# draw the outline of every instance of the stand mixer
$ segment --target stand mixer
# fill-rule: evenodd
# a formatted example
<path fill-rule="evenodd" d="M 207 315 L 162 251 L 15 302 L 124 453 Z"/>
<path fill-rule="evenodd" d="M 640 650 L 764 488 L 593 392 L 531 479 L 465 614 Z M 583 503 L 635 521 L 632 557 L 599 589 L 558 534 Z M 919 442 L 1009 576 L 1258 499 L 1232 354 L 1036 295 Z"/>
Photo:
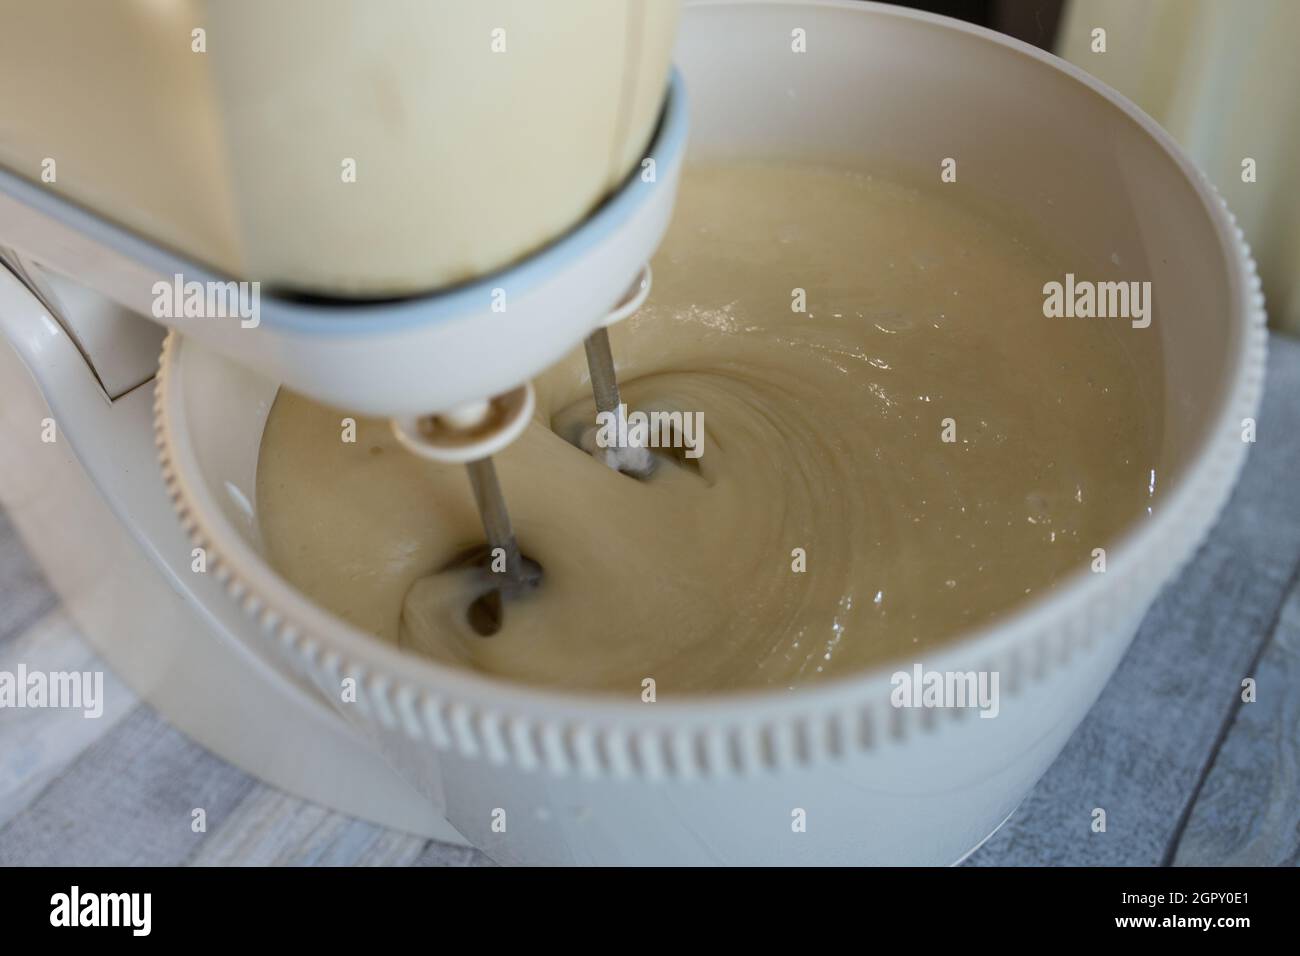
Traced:
<path fill-rule="evenodd" d="M 1151 119 L 1079 70 L 1005 37 L 939 17 L 867 2 L 705 2 L 686 5 L 668 80 L 672 4 L 388 4 L 350 20 L 342 3 L 130 5 L 144 31 L 114 27 L 123 5 L 12 4 L 0 52 L 8 85 L 52 92 L 68 109 L 56 115 L 31 96 L 0 111 L 0 311 L 0 437 L 16 464 L 0 470 L 0 498 L 90 642 L 175 725 L 239 766 L 284 789 L 387 826 L 474 846 L 505 863 L 953 863 L 1004 822 L 1064 745 L 1117 665 L 1152 598 L 1211 526 L 1245 457 L 1239 423 L 1258 407 L 1263 313 L 1248 251 L 1214 191 Z M 528 419 L 528 379 L 586 340 L 598 408 L 619 404 L 599 330 L 634 309 L 646 286 L 644 269 L 668 220 L 685 143 L 684 84 L 692 95 L 691 157 L 817 164 L 832 159 L 935 176 L 943 157 L 960 157 L 964 182 L 1104 261 L 1115 255 L 1153 279 L 1172 322 L 1154 324 L 1166 375 L 1151 397 L 1165 406 L 1164 498 L 1110 553 L 1107 574 L 1086 574 L 943 647 L 926 665 L 937 671 L 997 671 L 1005 676 L 998 720 L 891 707 L 890 666 L 810 687 L 648 702 L 507 683 L 405 653 L 330 614 L 279 576 L 264 551 L 253 488 L 267 412 L 282 386 L 346 411 L 387 416 L 417 454 L 496 409 L 501 424 Z M 498 69 L 534 41 L 574 39 L 518 85 L 513 117 L 534 146 L 465 155 L 462 174 L 442 180 L 426 165 L 388 180 L 361 148 L 412 115 L 381 67 L 430 61 L 397 51 L 436 43 L 462 24 L 474 49 Z M 233 276 L 265 279 L 257 319 L 154 316 L 156 282 L 175 288 L 175 274 L 203 284 Z M 450 199 L 496 201 L 494 217 L 431 219 L 408 190 L 451 182 Z M 489 120 L 503 101 L 469 65 L 424 95 L 448 94 L 434 116 L 473 120 L 455 101 L 484 88 Z M 31 131 L 56 121 L 92 137 L 80 162 Z M 264 90 L 337 104 L 349 120 L 331 141 L 328 108 L 278 110 Z M 123 114 L 104 107 L 111 76 L 153 107 Z M 610 96 L 600 150 L 581 121 L 602 89 Z M 304 170 L 317 173 L 259 178 L 240 166 L 278 159 Z M 252 68 L 222 72 L 218 48 L 259 51 Z M 187 89 L 222 108 L 177 113 L 166 99 Z M 478 462 L 509 440 L 509 427 L 492 428 L 492 439 L 462 454 Z M 526 230 L 528 201 L 569 197 Z M 207 17 L 207 54 L 191 53 L 196 9 Z M 62 70 L 47 37 L 82 44 Z M 440 263 L 429 235 L 460 237 Z M 335 205 L 354 188 L 378 189 L 357 206 Z M 76 64 L 99 65 L 100 83 L 78 82 Z M 44 158 L 57 158 L 58 184 L 41 182 Z M 197 550 L 214 556 L 213 573 L 195 573 Z M 356 702 L 339 704 L 340 681 L 355 682 Z M 37 439 L 44 420 L 58 423 L 58 442 Z M 341 182 L 344 160 L 355 159 L 356 183 Z M 642 16 L 637 62 L 625 54 Z M 806 55 L 792 52 L 792 31 L 808 38 Z M 474 193 L 479 174 L 503 193 Z M 506 524 L 488 530 L 509 551 Z M 636 109 L 614 106 L 633 87 Z"/>
<path fill-rule="evenodd" d="M 535 408 L 529 380 L 584 338 L 599 410 L 617 411 L 620 400 L 605 324 L 629 316 L 649 292 L 648 260 L 666 228 L 684 149 L 685 111 L 680 83 L 669 84 L 669 56 L 677 15 L 676 3 L 630 0 L 546 9 L 522 3 L 408 4 L 378 12 L 350 3 L 115 5 L 13 11 L 6 56 L 12 79 L 49 84 L 55 98 L 13 108 L 0 133 L 0 256 L 68 330 L 92 321 L 67 314 L 124 309 L 159 321 L 342 412 L 389 416 L 401 443 L 424 458 L 465 464 L 487 537 L 486 558 L 497 582 L 469 612 L 480 634 L 499 628 L 502 598 L 537 585 L 542 570 L 519 554 L 491 458 L 523 431 Z M 162 185 L 140 182 L 154 161 L 148 139 L 100 139 L 95 113 L 105 105 L 118 117 L 157 107 L 170 135 L 210 136 L 224 153 L 203 167 L 155 169 Z M 103 105 L 80 93 L 67 77 L 96 60 L 112 80 Z M 160 62 L 166 82 L 132 72 L 131 55 Z M 238 287 L 244 312 L 219 300 Z M 99 54 L 114 39 L 127 48 Z"/>

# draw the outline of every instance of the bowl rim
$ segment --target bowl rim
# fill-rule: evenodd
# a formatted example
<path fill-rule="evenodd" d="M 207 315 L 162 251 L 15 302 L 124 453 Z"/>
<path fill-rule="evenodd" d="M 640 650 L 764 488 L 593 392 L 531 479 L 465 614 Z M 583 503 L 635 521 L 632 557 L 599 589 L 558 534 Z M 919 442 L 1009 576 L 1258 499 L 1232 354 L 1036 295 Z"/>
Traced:
<path fill-rule="evenodd" d="M 604 692 L 548 689 L 488 676 L 425 659 L 378 640 L 320 608 L 286 582 L 230 525 L 201 481 L 196 457 L 183 425 L 184 351 L 190 342 L 171 330 L 164 344 L 156 386 L 155 431 L 166 488 L 195 545 L 203 547 L 229 592 L 268 634 L 304 653 L 324 659 L 326 670 L 358 676 L 389 700 L 404 695 L 434 695 L 442 706 L 470 708 L 503 721 L 560 720 L 624 731 L 714 728 L 725 721 L 748 723 L 757 712 L 769 726 L 795 715 L 820 714 L 888 696 L 889 678 L 907 658 L 790 689 L 776 687 L 696 694 L 659 700 L 648 708 L 631 687 L 623 697 Z M 1248 246 L 1222 199 L 1167 132 L 1129 100 L 1070 63 L 1020 41 L 985 28 L 925 12 L 858 0 L 693 0 L 688 8 L 816 7 L 904 19 L 963 34 L 1033 60 L 1084 85 L 1134 122 L 1162 149 L 1193 190 L 1218 239 L 1228 284 L 1230 338 L 1225 377 L 1213 415 L 1191 450 L 1188 465 L 1145 520 L 1134 520 L 1107 548 L 1107 574 L 1071 573 L 1049 593 L 1036 595 L 979 627 L 966 631 L 923 655 L 931 668 L 968 670 L 972 662 L 997 659 L 1081 619 L 1086 608 L 1113 587 L 1108 581 L 1150 586 L 1151 594 L 1184 563 L 1219 514 L 1248 451 L 1237 434 L 1241 417 L 1256 414 L 1261 393 L 1266 342 L 1262 294 Z M 1155 576 L 1143 565 L 1155 545 L 1172 541 Z"/>

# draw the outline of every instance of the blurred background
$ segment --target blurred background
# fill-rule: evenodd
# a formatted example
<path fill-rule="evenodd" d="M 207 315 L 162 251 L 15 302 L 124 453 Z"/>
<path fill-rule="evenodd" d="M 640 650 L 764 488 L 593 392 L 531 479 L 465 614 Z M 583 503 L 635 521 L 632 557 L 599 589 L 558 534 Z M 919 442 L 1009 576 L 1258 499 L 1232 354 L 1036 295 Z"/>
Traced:
<path fill-rule="evenodd" d="M 1272 328 L 1300 335 L 1300 193 L 1293 178 L 1300 170 L 1300 61 L 1295 46 L 1300 34 L 1300 0 L 907 0 L 899 5 L 923 9 L 990 27 L 1062 56 L 1129 97 L 1175 137 L 1222 194 L 1245 233 L 1260 269 Z M 1104 51 L 1093 34 L 1104 29 Z"/>

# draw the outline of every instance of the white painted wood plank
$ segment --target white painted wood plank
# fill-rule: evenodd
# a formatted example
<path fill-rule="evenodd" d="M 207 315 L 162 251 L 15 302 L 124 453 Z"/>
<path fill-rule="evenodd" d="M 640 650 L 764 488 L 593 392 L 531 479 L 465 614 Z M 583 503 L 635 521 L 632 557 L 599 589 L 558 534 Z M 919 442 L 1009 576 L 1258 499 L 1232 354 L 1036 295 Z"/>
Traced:
<path fill-rule="evenodd" d="M 4 512 L 0 509 L 0 644 L 25 631 L 39 619 L 57 608 L 58 599 L 45 582 L 43 575 L 29 556 L 15 527 Z"/>
<path fill-rule="evenodd" d="M 315 805 L 259 784 L 207 837 L 187 862 L 191 865 L 326 866 L 450 866 L 491 864 L 479 851 L 435 842 L 385 829 Z"/>
<path fill-rule="evenodd" d="M 80 710 L 38 709 L 0 709 L 0 826 L 16 816 L 88 746 L 109 733 L 138 702 L 131 690 L 118 680 L 78 633 L 72 621 L 62 611 L 54 611 L 20 635 L 0 643 L 0 670 L 14 675 L 22 664 L 30 671 L 87 671 L 103 673 L 103 714 L 97 718 L 88 718 Z"/>
<path fill-rule="evenodd" d="M 315 805 L 259 784 L 210 834 L 188 861 L 191 865 L 404 865 L 416 859 L 427 841 L 422 838 L 394 832 Z"/>
<path fill-rule="evenodd" d="M 176 865 L 188 858 L 208 835 L 191 831 L 191 810 L 205 808 L 209 822 L 223 820 L 255 785 L 252 779 L 171 728 L 149 706 L 140 703 L 113 729 L 90 746 L 25 809 L 0 829 L 0 865 Z"/>
<path fill-rule="evenodd" d="M 1293 588 L 1255 673 L 1242 675 L 1256 679 L 1256 702 L 1239 704 L 1236 717 L 1204 783 L 1173 858 L 1174 865 L 1229 866 L 1300 866 L 1300 581 Z"/>

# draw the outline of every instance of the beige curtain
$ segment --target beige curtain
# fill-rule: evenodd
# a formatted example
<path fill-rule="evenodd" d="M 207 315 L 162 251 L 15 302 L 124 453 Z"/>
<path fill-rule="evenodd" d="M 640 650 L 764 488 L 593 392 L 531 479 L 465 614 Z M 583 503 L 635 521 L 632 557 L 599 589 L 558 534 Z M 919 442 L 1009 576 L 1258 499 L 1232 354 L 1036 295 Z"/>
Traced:
<path fill-rule="evenodd" d="M 1300 334 L 1300 120 L 1300 0 L 1069 0 L 1058 42 L 1058 53 L 1131 98 L 1178 139 L 1223 195 L 1244 230 L 1260 267 L 1272 326 Z M 1095 28 L 1105 29 L 1106 52 L 1093 52 Z M 1256 182 L 1243 182 L 1243 160 L 1254 159 Z"/>

